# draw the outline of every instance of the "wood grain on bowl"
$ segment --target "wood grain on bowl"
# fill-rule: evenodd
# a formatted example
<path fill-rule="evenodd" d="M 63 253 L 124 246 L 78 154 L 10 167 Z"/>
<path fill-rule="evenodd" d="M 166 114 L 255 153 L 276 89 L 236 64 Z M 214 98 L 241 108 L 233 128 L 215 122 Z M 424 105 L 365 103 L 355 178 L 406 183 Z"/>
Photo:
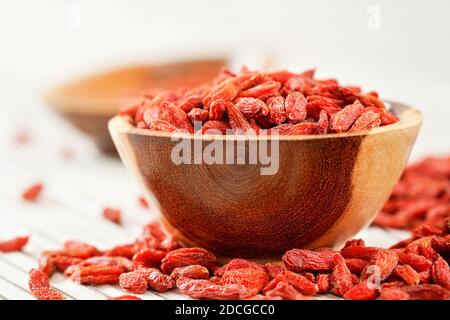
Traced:
<path fill-rule="evenodd" d="M 107 128 L 108 120 L 114 116 L 121 107 L 139 102 L 142 98 L 142 92 L 151 89 L 175 89 L 182 85 L 187 88 L 194 87 L 213 79 L 226 63 L 226 59 L 205 59 L 188 61 L 159 65 L 144 65 L 113 70 L 70 82 L 51 90 L 46 96 L 47 103 L 76 127 L 90 136 L 102 151 L 109 153 L 116 152 Z"/>
<path fill-rule="evenodd" d="M 190 244 L 201 246 L 226 256 L 265 258 L 277 257 L 287 250 L 300 247 L 339 246 L 369 223 L 384 203 L 401 174 L 420 128 L 421 116 L 416 110 L 394 102 L 393 110 L 401 118 L 398 123 L 357 134 L 335 134 L 316 136 L 279 136 L 279 169 L 275 175 L 261 175 L 261 164 L 188 164 L 176 165 L 171 159 L 171 152 L 178 141 L 172 141 L 170 134 L 136 129 L 123 117 L 117 117 L 110 121 L 110 131 L 120 155 L 126 166 L 138 180 L 147 197 L 158 201 L 164 221 L 171 230 Z M 254 136 L 239 136 L 189 137 L 202 145 L 202 151 L 213 139 L 232 140 L 234 144 L 245 139 L 245 150 L 248 156 L 250 140 L 259 139 Z"/>

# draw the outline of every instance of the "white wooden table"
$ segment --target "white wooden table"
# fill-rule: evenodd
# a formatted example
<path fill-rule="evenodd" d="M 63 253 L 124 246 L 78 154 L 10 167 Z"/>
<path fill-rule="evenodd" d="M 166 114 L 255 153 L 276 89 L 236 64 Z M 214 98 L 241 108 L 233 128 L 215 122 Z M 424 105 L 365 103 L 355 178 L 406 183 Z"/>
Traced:
<path fill-rule="evenodd" d="M 103 250 L 116 244 L 131 242 L 139 235 L 142 225 L 155 217 L 153 213 L 139 205 L 137 199 L 140 193 L 118 159 L 109 158 L 99 153 L 88 138 L 83 136 L 30 97 L 29 105 L 12 100 L 3 101 L 8 108 L 0 109 L 0 238 L 5 239 L 20 235 L 30 235 L 30 241 L 23 252 L 4 254 L 0 253 L 0 299 L 33 299 L 28 290 L 28 270 L 36 266 L 40 251 L 59 248 L 66 240 L 75 239 L 91 243 Z M 94 287 L 75 284 L 61 275 L 57 274 L 52 277 L 52 284 L 70 299 L 104 299 L 124 294 L 118 287 L 110 285 Z M 370 228 L 358 234 L 370 245 L 388 246 L 406 237 L 407 232 Z M 38 203 L 25 203 L 20 197 L 23 189 L 36 181 L 41 181 L 46 185 L 42 197 Z M 124 220 L 123 226 L 118 226 L 104 219 L 101 214 L 104 206 L 118 207 L 123 210 Z M 144 299 L 187 299 L 176 291 L 160 294 L 149 292 L 139 296 Z M 18 127 L 26 128 L 32 137 L 30 143 L 18 145 L 13 141 Z M 62 155 L 63 150 L 70 150 L 74 152 L 74 159 L 65 159 Z M 328 299 L 332 296 L 324 296 L 320 299 Z"/>

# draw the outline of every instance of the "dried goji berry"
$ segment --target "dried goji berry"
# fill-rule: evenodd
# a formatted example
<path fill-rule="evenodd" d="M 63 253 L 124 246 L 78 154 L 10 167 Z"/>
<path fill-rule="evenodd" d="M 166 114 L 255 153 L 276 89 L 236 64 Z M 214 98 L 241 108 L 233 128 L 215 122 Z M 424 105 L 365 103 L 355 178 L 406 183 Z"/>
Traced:
<path fill-rule="evenodd" d="M 47 273 L 36 269 L 32 269 L 29 273 L 29 287 L 31 294 L 40 300 L 63 300 L 64 296 L 58 291 L 50 287 L 49 279 Z"/>
<path fill-rule="evenodd" d="M 140 196 L 139 195 L 138 200 L 139 204 L 144 208 L 149 208 L 149 205 L 146 199 L 144 198 L 146 197 Z"/>
<path fill-rule="evenodd" d="M 264 266 L 265 269 L 270 278 L 274 278 L 278 275 L 283 273 L 285 270 L 285 269 L 284 265 L 277 263 L 266 263 Z"/>
<path fill-rule="evenodd" d="M 192 110 L 187 113 L 189 114 L 187 114 L 192 123 L 196 122 L 194 121 L 202 122 L 207 121 L 209 117 L 209 111 L 207 110 L 202 109 L 198 108 L 193 108 Z"/>
<path fill-rule="evenodd" d="M 365 260 L 359 259 L 353 258 L 355 259 L 345 259 L 345 262 L 348 268 L 351 272 L 352 273 L 357 274 L 361 274 L 365 268 L 366 268 L 369 263 L 369 262 Z"/>
<path fill-rule="evenodd" d="M 422 271 L 428 270 L 432 266 L 432 262 L 426 258 L 422 256 L 412 253 L 403 253 L 399 255 L 399 259 L 401 263 L 410 265 L 412 267 L 419 272 Z"/>
<path fill-rule="evenodd" d="M 0 252 L 9 252 L 20 251 L 27 244 L 29 240 L 29 239 L 28 235 L 24 237 L 18 237 L 8 240 L 0 240 Z"/>
<path fill-rule="evenodd" d="M 55 266 L 57 270 L 61 272 L 65 272 L 67 268 L 68 268 L 73 265 L 77 265 L 83 261 L 84 260 L 79 258 L 63 255 L 57 255 L 53 257 Z"/>
<path fill-rule="evenodd" d="M 328 271 L 334 268 L 334 253 L 330 252 L 316 252 L 308 250 L 297 249 L 293 249 L 286 252 L 283 256 L 283 261 L 287 269 L 291 270 L 295 272 L 308 271 Z"/>
<path fill-rule="evenodd" d="M 228 263 L 221 267 L 216 270 L 215 270 L 214 274 L 217 276 L 221 277 L 227 271 L 231 270 L 249 268 L 253 268 L 262 271 L 266 271 L 266 270 L 263 265 L 260 264 L 255 262 L 243 259 L 237 258 L 230 260 Z"/>
<path fill-rule="evenodd" d="M 238 97 L 246 97 L 257 98 L 261 100 L 265 100 L 269 98 L 269 97 L 276 96 L 280 95 L 280 91 L 281 85 L 279 82 L 275 81 L 268 81 L 261 84 L 255 86 L 239 93 Z"/>
<path fill-rule="evenodd" d="M 423 285 L 409 286 L 400 288 L 405 291 L 408 295 L 410 300 L 444 300 L 450 298 L 450 291 L 438 285 L 430 284 L 421 284 Z"/>
<path fill-rule="evenodd" d="M 342 132 L 346 132 L 353 124 L 364 112 L 364 107 L 359 101 L 355 101 L 354 103 L 345 107 L 341 110 L 332 115 L 330 121 L 330 129 L 335 132 L 339 133 Z"/>
<path fill-rule="evenodd" d="M 22 196 L 23 200 L 32 202 L 36 201 L 42 192 L 43 188 L 43 184 L 41 183 L 35 183 L 35 184 L 27 188 L 22 194 Z"/>
<path fill-rule="evenodd" d="M 319 290 L 318 293 L 327 293 L 330 289 L 331 285 L 330 284 L 330 276 L 327 274 L 319 274 L 317 277 L 317 285 Z"/>
<path fill-rule="evenodd" d="M 231 284 L 239 284 L 251 290 L 254 290 L 256 293 L 262 290 L 269 280 L 269 277 L 265 271 L 260 269 L 252 268 L 241 268 L 239 269 L 233 269 L 225 271 L 222 276 L 220 284 L 224 285 Z"/>
<path fill-rule="evenodd" d="M 208 280 L 200 279 L 191 279 L 182 277 L 177 280 L 176 284 L 180 291 L 182 293 L 192 298 L 198 299 L 233 300 L 242 299 L 246 299 L 256 295 L 255 292 L 239 284 L 228 284 L 224 285 L 216 284 Z"/>
<path fill-rule="evenodd" d="M 450 290 L 450 269 L 448 263 L 441 257 L 439 257 L 434 263 L 432 266 L 431 270 L 432 276 L 434 283 L 435 283 L 449 290 Z"/>
<path fill-rule="evenodd" d="M 201 133 L 204 134 L 225 134 L 227 130 L 231 129 L 230 128 L 230 127 L 226 122 L 217 120 L 210 120 L 205 123 L 201 129 Z"/>
<path fill-rule="evenodd" d="M 226 110 L 229 118 L 229 122 L 230 126 L 235 132 L 240 134 L 248 132 L 253 132 L 253 129 L 239 109 L 232 103 L 227 101 L 226 106 Z"/>
<path fill-rule="evenodd" d="M 261 115 L 267 115 L 269 111 L 269 110 L 265 103 L 261 100 L 254 98 L 239 98 L 235 100 L 235 105 L 243 115 L 247 118 L 255 118 Z"/>
<path fill-rule="evenodd" d="M 372 284 L 367 282 L 368 281 L 363 281 L 355 285 L 344 294 L 343 297 L 348 299 L 355 300 L 368 300 L 375 299 L 378 295 L 378 290 Z"/>
<path fill-rule="evenodd" d="M 131 271 L 134 267 L 132 262 L 127 258 L 118 256 L 98 256 L 94 257 L 91 257 L 76 264 L 81 267 L 88 266 L 117 266 L 121 267 L 126 271 Z"/>
<path fill-rule="evenodd" d="M 282 123 L 287 120 L 286 119 L 286 115 L 284 97 L 280 96 L 274 96 L 276 97 L 269 98 L 267 101 L 267 107 L 269 111 L 269 114 L 268 114 L 270 122 L 277 125 Z"/>
<path fill-rule="evenodd" d="M 164 251 L 151 248 L 147 248 L 149 249 L 143 249 L 139 251 L 133 256 L 132 261 L 134 267 L 136 268 L 140 266 L 143 267 L 154 267 L 159 265 L 164 257 L 166 256 L 166 252 Z"/>
<path fill-rule="evenodd" d="M 180 248 L 172 251 L 168 253 L 162 261 L 161 265 L 161 269 L 164 273 L 169 274 L 177 267 L 182 267 L 190 265 L 200 265 L 204 266 L 208 268 L 213 265 L 216 261 L 216 256 L 205 249 L 201 248 Z"/>
<path fill-rule="evenodd" d="M 68 241 L 64 243 L 64 255 L 85 259 L 89 258 L 93 256 L 96 256 L 101 254 L 99 250 L 95 247 L 86 243 L 78 241 Z"/>
<path fill-rule="evenodd" d="M 119 276 L 119 283 L 120 287 L 129 292 L 132 293 L 138 294 L 143 293 L 147 290 L 147 275 L 144 273 L 137 271 L 131 271 L 133 272 L 123 273 Z"/>
<path fill-rule="evenodd" d="M 104 256 L 117 256 L 124 257 L 130 259 L 133 257 L 136 252 L 136 249 L 135 244 L 126 244 L 124 245 L 119 245 L 112 248 L 104 252 L 103 253 Z"/>
<path fill-rule="evenodd" d="M 380 126 L 381 122 L 379 114 L 371 111 L 366 111 L 357 119 L 351 127 L 348 132 L 353 133 L 355 133 L 371 129 Z"/>
<path fill-rule="evenodd" d="M 349 290 L 353 287 L 352 275 L 350 271 L 347 267 L 344 258 L 339 254 L 335 254 L 334 259 L 335 266 L 334 267 L 332 273 L 330 277 L 331 292 L 336 295 L 341 297 Z"/>
<path fill-rule="evenodd" d="M 394 274 L 399 277 L 403 279 L 408 285 L 416 285 L 420 283 L 420 275 L 411 266 L 407 265 L 398 265 L 395 270 Z"/>
<path fill-rule="evenodd" d="M 181 277 L 183 277 L 195 279 L 205 279 L 209 278 L 210 274 L 208 269 L 206 267 L 199 265 L 189 265 L 191 266 L 181 267 L 175 268 L 170 275 L 172 279 L 176 280 Z"/>
<path fill-rule="evenodd" d="M 398 263 L 398 258 L 396 254 L 390 251 L 386 250 L 378 250 L 372 257 L 368 265 L 362 273 L 361 276 L 363 279 L 367 279 L 369 277 L 373 275 L 375 276 L 379 276 L 380 280 L 382 281 L 388 278 L 392 273 L 395 269 Z M 378 267 L 378 270 L 375 270 L 374 267 Z M 355 247 L 351 247 L 347 249 L 354 248 Z"/>
<path fill-rule="evenodd" d="M 117 224 L 121 224 L 122 218 L 121 210 L 107 207 L 103 209 L 103 216 L 107 219 Z"/>
<path fill-rule="evenodd" d="M 318 293 L 319 289 L 317 285 L 309 280 L 303 276 L 290 271 L 285 270 L 284 275 L 286 278 L 288 283 L 298 290 L 301 293 L 305 295 L 314 295 L 314 294 Z"/>
<path fill-rule="evenodd" d="M 124 268 L 120 266 L 103 266 L 99 265 L 83 266 L 82 267 L 75 265 L 68 268 L 65 273 L 70 274 L 70 278 L 75 282 L 82 284 L 90 285 L 111 284 L 117 284 L 119 280 L 119 276 L 124 272 Z"/>
<path fill-rule="evenodd" d="M 307 113 L 306 107 L 307 101 L 303 94 L 300 92 L 292 92 L 286 96 L 285 103 L 286 119 L 291 123 L 297 123 L 302 121 L 306 119 Z"/>
<path fill-rule="evenodd" d="M 372 256 L 376 254 L 380 249 L 375 247 L 352 246 L 351 246 L 348 246 L 341 251 L 342 256 L 347 259 L 358 259 L 367 260 L 367 261 L 371 260 Z"/>
<path fill-rule="evenodd" d="M 279 297 L 283 299 L 284 300 L 299 300 L 303 299 L 303 297 L 300 292 L 299 292 L 291 285 L 285 282 L 279 281 L 274 288 L 265 292 L 265 296 L 270 297 Z"/>

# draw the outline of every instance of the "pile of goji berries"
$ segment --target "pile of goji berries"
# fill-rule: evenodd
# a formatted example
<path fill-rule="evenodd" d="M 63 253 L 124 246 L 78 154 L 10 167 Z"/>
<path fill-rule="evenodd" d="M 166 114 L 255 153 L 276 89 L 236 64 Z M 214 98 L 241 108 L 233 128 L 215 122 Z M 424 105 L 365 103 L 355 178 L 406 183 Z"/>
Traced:
<path fill-rule="evenodd" d="M 407 229 L 412 229 L 423 223 L 440 228 L 443 228 L 450 214 L 450 156 L 445 157 L 436 157 L 428 158 L 416 164 L 410 166 L 406 168 L 401 179 L 394 189 L 390 198 L 379 215 L 375 219 L 374 224 L 385 227 L 389 227 Z"/>
<path fill-rule="evenodd" d="M 170 132 L 178 131 L 190 133 L 202 133 L 219 134 L 232 133 L 236 134 L 303 135 L 364 131 L 375 127 L 392 124 L 398 121 L 397 117 L 388 111 L 376 92 L 363 93 L 359 87 L 349 86 L 341 86 L 336 79 L 319 80 L 314 77 L 314 70 L 309 70 L 299 74 L 283 71 L 263 73 L 249 70 L 243 66 L 239 74 L 235 74 L 225 69 L 209 84 L 190 90 L 163 91 L 153 95 L 147 95 L 140 104 L 124 108 L 118 114 L 131 116 L 135 126 L 139 128 Z"/>
<path fill-rule="evenodd" d="M 442 228 L 421 225 L 412 232 L 412 237 L 397 244 L 390 249 L 367 247 L 362 240 L 349 240 L 341 251 L 335 251 L 329 248 L 321 248 L 314 251 L 295 249 L 286 252 L 280 262 L 261 264 L 243 259 L 233 259 L 222 267 L 217 263 L 215 255 L 202 248 L 188 248 L 160 228 L 158 223 L 146 225 L 142 234 L 134 243 L 126 244 L 102 251 L 91 245 L 76 241 L 67 241 L 61 250 L 43 252 L 38 269 L 31 270 L 29 284 L 31 293 L 39 299 L 63 299 L 63 295 L 49 285 L 49 276 L 55 271 L 60 272 L 79 284 L 86 285 L 117 284 L 127 293 L 140 294 L 150 290 L 162 292 L 176 288 L 182 293 L 195 299 L 307 299 L 317 294 L 328 293 L 351 299 L 450 299 L 450 269 L 448 263 L 450 259 L 450 227 L 448 223 Z M 113 299 L 118 300 L 139 299 L 135 296 L 125 295 Z"/>

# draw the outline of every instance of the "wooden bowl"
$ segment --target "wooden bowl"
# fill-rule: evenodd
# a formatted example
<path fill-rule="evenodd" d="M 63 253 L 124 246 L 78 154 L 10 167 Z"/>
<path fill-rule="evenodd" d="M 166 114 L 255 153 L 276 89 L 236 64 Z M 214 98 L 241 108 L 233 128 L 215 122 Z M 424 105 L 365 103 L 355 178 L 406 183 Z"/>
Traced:
<path fill-rule="evenodd" d="M 123 162 L 140 184 L 149 202 L 157 200 L 165 225 L 177 236 L 192 245 L 198 245 L 225 256 L 259 258 L 275 258 L 292 248 L 315 248 L 323 246 L 339 247 L 348 239 L 370 223 L 387 199 L 403 171 L 421 125 L 421 116 L 418 111 L 398 103 L 392 103 L 392 109 L 400 119 L 399 123 L 356 134 L 333 134 L 318 136 L 280 136 L 279 141 L 279 171 L 273 175 L 260 175 L 261 164 L 205 164 L 177 165 L 171 159 L 171 152 L 178 141 L 172 141 L 169 133 L 137 129 L 130 123 L 128 118 L 117 116 L 110 121 L 109 129 Z M 235 142 L 245 140 L 248 157 L 248 142 L 260 139 L 254 136 L 191 136 L 187 138 L 202 144 L 202 151 L 214 138 Z"/>
<path fill-rule="evenodd" d="M 199 85 L 214 78 L 226 63 L 226 59 L 210 59 L 208 60 L 193 60 L 161 65 L 149 65 L 124 68 L 90 76 L 85 78 L 67 83 L 50 91 L 46 96 L 47 103 L 51 106 L 66 119 L 76 127 L 90 136 L 101 150 L 106 153 L 114 153 L 115 149 L 107 128 L 108 120 L 114 116 L 121 107 L 139 102 L 141 98 L 142 91 L 155 88 L 172 89 L 177 88 L 182 85 L 189 88 Z"/>

